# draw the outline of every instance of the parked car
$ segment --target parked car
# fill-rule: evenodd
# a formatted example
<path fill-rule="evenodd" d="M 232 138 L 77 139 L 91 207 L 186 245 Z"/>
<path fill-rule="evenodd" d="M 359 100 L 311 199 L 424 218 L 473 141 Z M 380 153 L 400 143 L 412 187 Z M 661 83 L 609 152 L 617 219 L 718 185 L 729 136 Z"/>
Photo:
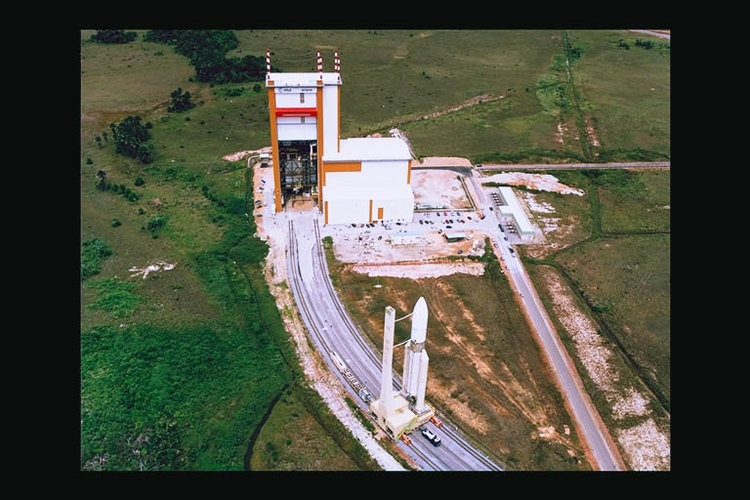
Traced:
<path fill-rule="evenodd" d="M 434 433 L 428 429 L 422 427 L 421 431 L 422 435 L 432 443 L 436 447 L 441 445 L 441 438 Z"/>

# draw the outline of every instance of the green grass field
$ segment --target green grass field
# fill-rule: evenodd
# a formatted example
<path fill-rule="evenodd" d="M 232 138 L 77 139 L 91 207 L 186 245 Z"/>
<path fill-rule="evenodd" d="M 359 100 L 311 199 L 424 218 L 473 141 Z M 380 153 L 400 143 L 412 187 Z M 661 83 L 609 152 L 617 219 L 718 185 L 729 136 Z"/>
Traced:
<path fill-rule="evenodd" d="M 85 470 L 243 470 L 251 437 L 283 416 L 263 417 L 284 388 L 301 379 L 277 309 L 260 272 L 266 245 L 251 237 L 255 227 L 233 208 L 242 205 L 245 188 L 244 163 L 232 164 L 221 159 L 222 155 L 262 144 L 267 135 L 265 94 L 249 90 L 238 97 L 226 97 L 226 88 L 190 82 L 193 71 L 185 58 L 174 54 L 171 47 L 141 42 L 112 46 L 90 43 L 82 32 L 81 59 L 81 242 L 102 239 L 113 254 L 97 258 L 98 273 L 87 277 L 81 287 L 81 467 Z M 303 432 L 309 440 L 303 453 L 333 457 L 327 467 L 340 462 L 359 470 L 372 468 L 359 444 L 340 431 L 340 425 L 313 396 L 302 398 L 301 421 L 284 423 L 289 432 Z M 111 140 L 93 140 L 128 115 L 138 115 L 151 124 L 156 161 L 145 166 L 115 153 Z M 192 92 L 197 108 L 179 115 L 167 113 L 169 94 L 179 86 Z M 140 196 L 137 202 L 95 187 L 98 170 L 104 170 L 109 181 L 126 186 Z M 130 270 L 161 262 L 174 264 L 173 270 L 151 273 L 146 279 Z M 156 236 L 146 227 L 156 216 L 167 220 Z M 310 418 L 322 423 L 308 430 Z M 134 184 L 138 176 L 145 181 L 140 187 Z"/>
<path fill-rule="evenodd" d="M 347 442 L 312 397 L 298 397 L 305 404 L 296 425 L 278 405 L 266 415 L 285 387 L 294 387 L 301 377 L 273 300 L 260 276 L 265 246 L 253 237 L 254 229 L 238 211 L 245 193 L 244 162 L 230 163 L 220 158 L 227 153 L 269 146 L 267 99 L 263 82 L 212 85 L 195 81 L 193 67 L 170 46 L 142 41 L 143 29 L 136 41 L 122 45 L 103 45 L 88 41 L 94 30 L 81 31 L 80 243 L 101 238 L 113 252 L 95 262 L 99 270 L 81 283 L 81 336 L 82 468 L 113 470 L 173 470 L 242 469 L 250 437 L 257 434 L 281 451 L 298 424 L 309 441 L 322 444 L 305 452 L 333 458 L 327 468 L 372 468 L 355 444 Z M 272 63 L 284 71 L 315 71 L 315 48 L 322 48 L 326 71 L 332 70 L 334 48 L 342 54 L 342 137 L 387 131 L 395 123 L 408 134 L 417 155 L 467 156 L 475 161 L 494 158 L 578 160 L 584 152 L 573 141 L 560 144 L 554 140 L 558 117 L 569 123 L 572 118 L 540 98 L 538 84 L 545 75 L 556 74 L 555 60 L 562 52 L 562 31 L 424 30 L 325 30 L 271 31 L 236 31 L 240 46 L 228 55 L 263 55 L 267 46 L 272 49 Z M 626 159 L 645 154 L 669 157 L 669 52 L 662 49 L 618 48 L 616 40 L 637 38 L 623 31 L 588 32 L 573 30 L 569 38 L 584 51 L 573 67 L 574 85 L 601 141 L 601 155 Z M 639 196 L 601 186 L 599 228 L 605 232 L 668 231 L 668 196 L 663 195 L 669 180 L 643 182 L 650 192 Z M 155 160 L 147 166 L 115 153 L 111 140 L 94 140 L 130 114 L 150 123 Z M 279 452 L 273 464 L 261 457 L 272 448 L 258 451 L 258 467 L 277 470 L 316 467 L 315 460 Z M 650 315 L 632 317 L 635 305 L 612 308 L 613 322 L 659 330 Z M 196 107 L 184 113 L 168 113 L 169 94 L 179 87 L 190 92 Z M 421 115 L 450 109 L 480 95 L 506 96 L 430 120 L 416 121 Z M 137 202 L 95 186 L 100 169 L 112 183 L 121 184 L 139 195 Z M 160 262 L 174 263 L 174 268 L 141 278 L 131 270 Z M 645 365 L 656 337 L 632 345 Z M 622 277 L 615 276 L 601 293 L 618 294 Z M 624 244 L 619 250 L 636 260 L 642 251 Z M 167 222 L 155 234 L 146 228 L 157 217 Z M 663 279 L 643 279 L 644 286 L 663 286 Z M 660 267 L 634 261 L 643 272 Z M 627 214 L 642 208 L 654 210 L 634 217 Z M 309 417 L 324 423 L 308 430 Z M 526 454 L 518 463 L 534 463 Z M 555 460 L 539 456 L 536 464 Z"/>

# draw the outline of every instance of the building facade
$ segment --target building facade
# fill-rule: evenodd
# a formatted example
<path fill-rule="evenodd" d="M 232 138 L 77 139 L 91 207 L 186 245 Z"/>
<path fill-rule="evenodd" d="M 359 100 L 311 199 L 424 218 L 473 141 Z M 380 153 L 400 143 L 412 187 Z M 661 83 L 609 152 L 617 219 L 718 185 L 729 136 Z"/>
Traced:
<path fill-rule="evenodd" d="M 401 138 L 389 137 L 340 139 L 340 59 L 335 52 L 335 72 L 322 72 L 322 59 L 318 51 L 318 73 L 271 73 L 269 52 L 267 50 L 267 66 L 266 85 L 268 92 L 274 178 L 274 200 L 276 212 L 297 206 L 311 206 L 322 212 L 325 224 L 362 223 L 380 221 L 412 221 L 414 212 L 414 195 L 410 184 L 412 155 L 406 143 Z"/>

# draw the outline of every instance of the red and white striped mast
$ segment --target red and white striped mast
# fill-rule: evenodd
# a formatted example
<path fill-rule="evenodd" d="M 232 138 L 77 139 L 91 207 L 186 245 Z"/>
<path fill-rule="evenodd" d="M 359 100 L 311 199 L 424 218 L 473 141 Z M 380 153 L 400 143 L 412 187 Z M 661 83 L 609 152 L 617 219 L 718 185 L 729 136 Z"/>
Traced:
<path fill-rule="evenodd" d="M 266 54 L 266 67 L 267 71 L 266 75 L 266 79 L 270 78 L 271 69 L 270 56 L 270 51 L 267 47 Z"/>
<path fill-rule="evenodd" d="M 321 79 L 322 79 L 323 66 L 323 62 L 321 54 L 319 48 L 317 51 L 316 49 L 317 61 L 317 70 Z"/>
<path fill-rule="evenodd" d="M 334 50 L 334 71 L 337 73 L 339 84 L 341 80 L 340 75 L 340 59 L 338 50 Z"/>

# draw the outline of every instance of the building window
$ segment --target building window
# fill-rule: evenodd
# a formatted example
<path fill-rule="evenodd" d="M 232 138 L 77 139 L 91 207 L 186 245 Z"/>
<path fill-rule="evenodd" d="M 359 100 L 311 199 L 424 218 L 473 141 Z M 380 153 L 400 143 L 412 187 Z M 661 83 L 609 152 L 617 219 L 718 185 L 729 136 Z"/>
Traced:
<path fill-rule="evenodd" d="M 301 123 L 304 124 L 305 122 L 305 117 L 303 117 L 305 116 L 301 117 Z"/>
<path fill-rule="evenodd" d="M 301 93 L 299 94 L 300 98 L 300 103 L 304 103 L 305 101 L 305 94 L 303 93 Z"/>

